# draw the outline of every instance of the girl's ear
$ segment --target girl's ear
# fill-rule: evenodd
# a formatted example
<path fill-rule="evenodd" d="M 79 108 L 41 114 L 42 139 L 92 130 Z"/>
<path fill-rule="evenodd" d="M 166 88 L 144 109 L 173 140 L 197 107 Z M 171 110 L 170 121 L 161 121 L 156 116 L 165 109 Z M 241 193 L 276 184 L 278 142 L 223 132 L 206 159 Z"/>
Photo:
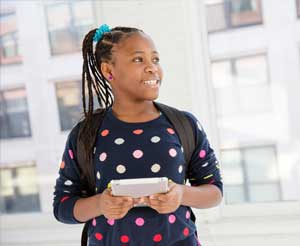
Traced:
<path fill-rule="evenodd" d="M 102 73 L 107 81 L 111 81 L 113 80 L 112 71 L 112 65 L 106 62 L 102 62 L 101 64 L 101 68 L 100 68 Z"/>

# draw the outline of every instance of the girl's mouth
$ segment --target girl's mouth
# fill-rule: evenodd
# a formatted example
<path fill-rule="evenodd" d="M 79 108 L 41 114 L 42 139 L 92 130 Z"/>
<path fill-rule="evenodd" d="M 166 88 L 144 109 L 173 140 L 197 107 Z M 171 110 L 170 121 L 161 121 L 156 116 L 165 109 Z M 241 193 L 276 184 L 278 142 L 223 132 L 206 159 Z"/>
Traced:
<path fill-rule="evenodd" d="M 143 84 L 152 88 L 156 88 L 159 87 L 160 83 L 160 80 L 146 80 L 148 81 L 143 81 Z"/>

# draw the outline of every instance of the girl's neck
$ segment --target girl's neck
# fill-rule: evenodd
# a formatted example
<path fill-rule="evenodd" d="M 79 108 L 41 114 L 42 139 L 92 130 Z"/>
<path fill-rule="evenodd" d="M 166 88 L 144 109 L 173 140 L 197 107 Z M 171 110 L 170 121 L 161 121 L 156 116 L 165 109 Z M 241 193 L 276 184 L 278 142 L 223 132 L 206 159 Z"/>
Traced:
<path fill-rule="evenodd" d="M 139 120 L 150 120 L 155 118 L 159 115 L 159 111 L 154 105 L 152 101 L 146 101 L 137 103 L 131 102 L 125 102 L 120 103 L 117 101 L 115 101 L 112 107 L 112 111 L 115 116 L 120 119 L 129 121 L 134 120 L 132 121 Z"/>

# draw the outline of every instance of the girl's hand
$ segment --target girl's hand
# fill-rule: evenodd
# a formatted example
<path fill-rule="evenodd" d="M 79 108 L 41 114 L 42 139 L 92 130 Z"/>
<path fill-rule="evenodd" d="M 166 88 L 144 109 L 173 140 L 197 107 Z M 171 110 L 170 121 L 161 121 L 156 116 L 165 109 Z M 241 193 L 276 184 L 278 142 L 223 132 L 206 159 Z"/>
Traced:
<path fill-rule="evenodd" d="M 134 205 L 134 201 L 133 198 L 129 197 L 113 196 L 110 189 L 106 189 L 101 195 L 99 199 L 99 203 L 98 205 L 100 209 L 100 213 L 106 217 L 108 219 L 119 219 L 123 218 Z"/>
<path fill-rule="evenodd" d="M 178 209 L 178 208 L 181 204 L 183 194 L 183 190 L 182 185 L 181 185 L 171 182 L 169 185 L 169 190 L 167 193 L 163 194 L 155 194 L 150 196 L 149 199 L 149 206 L 154 209 L 159 213 L 161 214 L 165 214 L 173 212 Z"/>

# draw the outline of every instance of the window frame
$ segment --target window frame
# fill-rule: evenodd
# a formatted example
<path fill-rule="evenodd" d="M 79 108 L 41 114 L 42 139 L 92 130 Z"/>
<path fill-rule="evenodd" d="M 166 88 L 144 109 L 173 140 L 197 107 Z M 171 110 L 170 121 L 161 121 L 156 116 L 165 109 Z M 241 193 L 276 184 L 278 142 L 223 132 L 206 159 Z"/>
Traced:
<path fill-rule="evenodd" d="M 50 6 L 58 5 L 62 4 L 66 4 L 70 15 L 70 25 L 68 25 L 67 29 L 70 33 L 71 30 L 73 32 L 75 29 L 76 38 L 75 42 L 81 41 L 80 42 L 81 44 L 83 40 L 76 40 L 79 39 L 77 30 L 77 26 L 75 24 L 75 18 L 74 11 L 73 7 L 74 1 L 70 0 L 66 0 L 66 1 L 54 3 L 45 3 L 44 6 L 45 20 L 48 39 L 48 42 L 50 51 L 50 55 L 54 57 L 62 55 L 77 53 L 81 51 L 81 45 L 80 45 L 74 49 L 66 51 L 60 52 L 55 52 L 52 44 L 50 34 L 52 31 L 49 30 L 49 24 L 47 8 Z M 94 1 L 90 0 L 85 1 L 90 3 L 92 7 L 92 12 L 91 14 L 93 15 L 94 25 L 96 22 L 96 10 Z M 84 0 L 80 0 L 77 2 L 85 2 Z"/>
<path fill-rule="evenodd" d="M 32 167 L 35 168 L 36 174 L 36 181 L 35 185 L 37 189 L 37 193 L 32 194 L 30 195 L 36 196 L 37 201 L 36 199 L 37 204 L 35 204 L 35 209 L 31 210 L 21 210 L 9 211 L 5 210 L 1 212 L 4 215 L 12 215 L 20 213 L 24 213 L 41 212 L 42 210 L 42 206 L 40 194 L 40 189 L 38 179 L 39 179 L 38 168 L 36 162 L 32 161 L 29 161 L 25 162 L 17 163 L 5 165 L 1 165 L 0 170 L 4 170 L 7 169 L 12 171 L 14 175 L 13 176 L 13 185 L 12 183 L 13 195 L 10 197 L 13 197 L 13 202 L 17 202 L 18 199 L 22 198 L 22 196 L 19 191 L 19 187 L 20 185 L 19 183 L 15 181 L 18 180 L 17 171 L 21 168 L 28 168 Z M 1 196 L 0 199 L 1 199 L 1 203 L 4 202 L 5 204 L 5 198 Z M 27 195 L 23 195 L 23 197 L 25 196 Z"/>
<path fill-rule="evenodd" d="M 254 23 L 247 23 L 236 25 L 233 24 L 232 17 L 233 13 L 232 12 L 232 7 L 231 0 L 223 0 L 222 2 L 218 3 L 207 3 L 206 5 L 206 20 L 208 17 L 209 12 L 207 9 L 209 6 L 213 6 L 222 5 L 223 7 L 224 14 L 225 20 L 225 27 L 220 29 L 212 30 L 207 29 L 208 33 L 210 34 L 218 32 L 233 30 L 240 29 L 240 28 L 256 26 L 263 25 L 264 22 L 263 15 L 262 0 L 253 0 L 257 2 L 258 7 L 258 11 L 257 13 L 260 17 L 260 21 L 258 21 Z M 235 14 L 236 16 L 241 15 L 245 15 L 245 13 L 241 13 L 239 14 Z"/>
<path fill-rule="evenodd" d="M 236 95 L 238 108 L 237 113 L 230 113 L 220 114 L 217 109 L 217 112 L 216 110 L 217 118 L 221 118 L 231 116 L 243 112 L 240 107 L 240 96 L 238 92 L 239 88 L 255 86 L 257 84 L 251 85 L 247 85 L 243 86 L 239 85 L 237 77 L 237 72 L 236 63 L 238 60 L 250 58 L 263 56 L 265 58 L 266 62 L 266 78 L 265 85 L 270 87 L 271 85 L 270 65 L 268 53 L 266 52 L 257 52 L 259 53 L 255 53 L 237 56 L 220 58 L 221 59 L 211 59 L 211 66 L 213 63 L 224 62 L 229 62 L 230 64 L 231 73 L 232 81 L 232 85 L 225 88 L 232 88 L 234 92 L 234 95 Z M 215 94 L 219 88 L 215 88 L 213 84 L 213 89 Z M 215 102 L 217 106 L 217 99 L 215 96 Z M 261 112 L 266 112 L 264 111 L 258 111 Z M 212 75 L 212 70 L 211 72 L 211 77 Z M 212 79 L 212 83 L 214 83 L 213 81 Z"/>
<path fill-rule="evenodd" d="M 1 20 L 0 20 L 1 24 L 0 32 L 0 64 L 3 65 L 18 64 L 22 63 L 22 57 L 19 52 L 19 40 L 18 36 L 17 19 L 17 14 L 15 9 L 14 8 L 12 9 L 5 9 L 1 12 L 0 13 L 0 19 L 2 18 L 6 16 L 12 16 L 14 20 L 3 21 L 3 24 Z M 5 36 L 10 36 L 10 37 L 13 42 L 13 48 L 15 53 L 14 56 L 8 56 L 8 57 L 4 55 L 6 47 L 5 48 L 3 38 L 5 38 Z"/>
<path fill-rule="evenodd" d="M 20 138 L 24 139 L 27 138 L 27 139 L 32 137 L 32 129 L 30 115 L 29 107 L 28 102 L 28 98 L 27 91 L 25 86 L 21 86 L 23 87 L 18 87 L 6 89 L 1 89 L 0 92 L 0 101 L 3 106 L 0 107 L 3 107 L 3 118 L 4 118 L 9 121 L 9 113 L 7 113 L 7 107 L 6 105 L 7 103 L 4 95 L 6 91 L 7 92 L 15 91 L 24 90 L 25 94 L 26 106 L 26 112 L 24 110 L 24 113 L 26 113 L 26 119 L 28 124 L 28 134 L 27 134 L 20 136 L 12 136 L 10 135 L 14 135 L 9 132 L 8 137 L 4 137 L 2 138 L 0 134 L 0 141 L 6 140 L 10 140 Z M 3 130 L 11 129 L 10 128 L 8 124 L 6 127 L 6 129 L 0 129 Z"/>
<path fill-rule="evenodd" d="M 226 199 L 224 199 L 224 202 L 226 206 L 238 205 L 249 204 L 257 204 L 266 203 L 268 202 L 263 202 L 251 201 L 250 196 L 250 187 L 251 185 L 255 185 L 272 184 L 277 185 L 278 191 L 278 195 L 279 199 L 271 202 L 282 202 L 283 200 L 282 183 L 279 175 L 278 154 L 277 146 L 274 144 L 269 144 L 267 145 L 259 145 L 255 146 L 255 145 L 244 146 L 225 148 L 220 149 L 220 153 L 227 151 L 232 151 L 236 150 L 240 152 L 241 158 L 240 167 L 242 171 L 243 178 L 243 182 L 241 185 L 242 189 L 243 187 L 243 192 L 245 200 L 246 201 L 235 203 L 227 203 Z M 250 149 L 261 149 L 264 148 L 271 148 L 274 150 L 274 154 L 276 159 L 276 169 L 278 176 L 276 181 L 266 182 L 253 182 L 249 181 L 245 159 L 245 152 Z M 226 187 L 226 185 L 224 182 L 224 187 Z M 228 185 L 231 186 L 236 186 L 234 185 Z"/>

